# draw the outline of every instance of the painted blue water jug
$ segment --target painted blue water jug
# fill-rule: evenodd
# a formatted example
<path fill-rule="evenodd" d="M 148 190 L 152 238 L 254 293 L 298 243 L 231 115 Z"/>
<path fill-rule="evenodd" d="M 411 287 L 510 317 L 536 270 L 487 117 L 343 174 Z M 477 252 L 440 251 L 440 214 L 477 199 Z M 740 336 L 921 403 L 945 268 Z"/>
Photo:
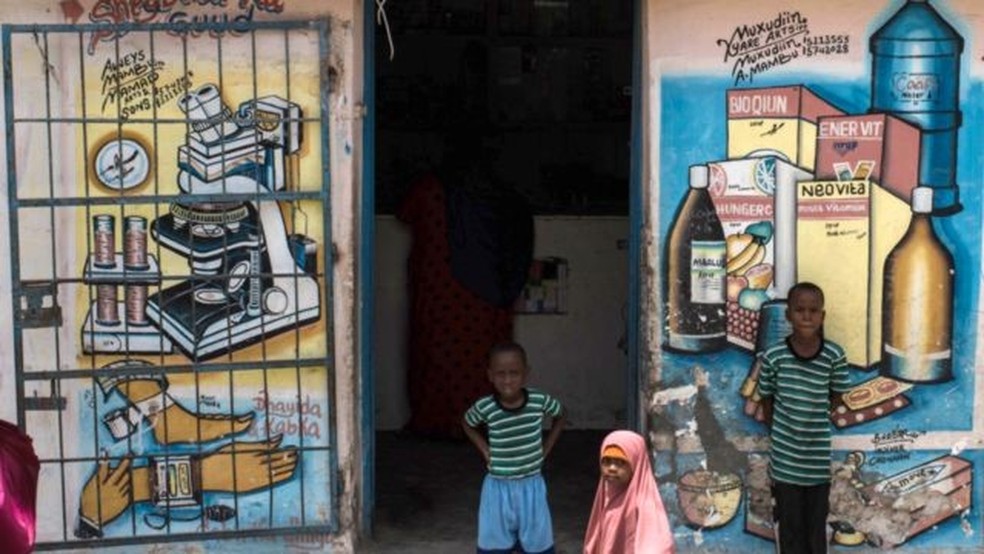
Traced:
<path fill-rule="evenodd" d="M 934 213 L 940 215 L 960 211 L 959 192 L 956 182 L 957 135 L 962 119 L 959 103 L 960 58 L 964 44 L 963 37 L 925 0 L 907 0 L 903 6 L 880 28 L 870 37 L 870 49 L 873 56 L 872 73 L 871 111 L 891 113 L 922 128 L 920 171 L 920 185 L 933 187 Z"/>

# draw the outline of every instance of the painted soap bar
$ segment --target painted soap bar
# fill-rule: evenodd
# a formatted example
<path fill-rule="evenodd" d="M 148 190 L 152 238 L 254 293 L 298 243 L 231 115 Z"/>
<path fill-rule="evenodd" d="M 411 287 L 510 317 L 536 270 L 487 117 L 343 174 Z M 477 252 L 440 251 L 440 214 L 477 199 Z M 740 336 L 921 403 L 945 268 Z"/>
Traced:
<path fill-rule="evenodd" d="M 843 395 L 843 402 L 849 410 L 861 410 L 881 403 L 901 393 L 912 389 L 913 385 L 882 376 L 879 376 L 854 386 Z"/>
<path fill-rule="evenodd" d="M 972 466 L 970 462 L 957 456 L 945 455 L 896 474 L 864 487 L 861 492 L 870 498 L 876 493 L 898 498 L 929 490 L 946 495 L 951 503 L 949 509 L 938 510 L 933 513 L 923 512 L 924 505 L 913 505 L 910 511 L 916 517 L 907 535 L 910 538 L 959 513 L 971 506 L 972 490 Z"/>

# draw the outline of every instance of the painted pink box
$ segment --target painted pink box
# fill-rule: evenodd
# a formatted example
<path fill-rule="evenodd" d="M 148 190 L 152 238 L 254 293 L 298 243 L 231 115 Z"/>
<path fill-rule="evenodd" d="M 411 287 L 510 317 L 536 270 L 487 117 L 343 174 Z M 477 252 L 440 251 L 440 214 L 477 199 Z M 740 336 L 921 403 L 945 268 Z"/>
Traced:
<path fill-rule="evenodd" d="M 816 179 L 823 180 L 871 179 L 907 203 L 910 201 L 911 190 L 919 184 L 919 171 L 921 131 L 910 123 L 889 114 L 865 114 L 863 115 L 823 116 L 819 118 L 815 167 Z M 863 162 L 872 164 L 869 175 L 855 176 Z M 846 179 L 841 173 L 847 167 L 852 175 Z"/>

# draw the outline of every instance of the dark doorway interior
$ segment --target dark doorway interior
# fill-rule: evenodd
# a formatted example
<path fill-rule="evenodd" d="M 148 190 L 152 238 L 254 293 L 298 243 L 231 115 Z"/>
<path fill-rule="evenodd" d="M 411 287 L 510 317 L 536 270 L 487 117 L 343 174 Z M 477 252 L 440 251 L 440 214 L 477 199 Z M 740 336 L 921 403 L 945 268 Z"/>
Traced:
<path fill-rule="evenodd" d="M 481 138 L 497 152 L 496 169 L 498 176 L 526 194 L 537 214 L 628 214 L 633 0 L 407 0 L 386 5 L 393 51 L 383 27 L 377 27 L 376 47 L 377 89 L 376 172 L 376 213 L 393 215 L 413 176 L 441 165 L 449 133 Z"/>
<path fill-rule="evenodd" d="M 393 254 L 387 229 L 400 228 L 394 217 L 415 178 L 446 165 L 461 141 L 476 142 L 490 159 L 494 181 L 508 184 L 525 197 L 538 221 L 563 219 L 563 225 L 578 226 L 578 219 L 605 218 L 625 222 L 620 236 L 604 244 L 612 251 L 623 248 L 628 234 L 633 0 L 405 0 L 385 4 L 393 50 L 385 28 L 377 25 L 376 54 L 375 206 L 377 217 L 377 259 Z M 377 425 L 374 540 L 364 548 L 368 552 L 473 552 L 478 498 L 484 469 L 474 448 L 464 440 L 424 438 L 400 430 L 405 421 L 392 417 L 393 390 L 406 375 L 389 373 L 389 366 L 402 367 L 403 350 L 385 338 L 376 352 Z M 617 382 L 615 414 L 600 418 L 574 417 L 545 468 L 558 552 L 578 553 L 597 481 L 597 448 L 607 429 L 625 425 L 624 377 L 617 366 L 600 363 L 585 376 L 563 375 L 564 367 L 544 367 L 545 353 L 561 349 L 590 351 L 593 331 L 585 328 L 576 339 L 553 344 L 544 326 L 569 326 L 573 317 L 535 315 L 525 331 L 541 343 L 525 345 L 534 359 L 534 377 L 551 380 L 543 387 L 570 406 L 583 409 L 592 395 L 564 390 L 565 383 L 602 390 Z M 406 317 L 409 306 L 377 276 L 376 335 L 393 333 L 394 319 Z M 625 341 L 616 337 L 599 346 L 617 358 L 624 356 Z M 626 324 L 617 307 L 603 309 L 614 318 L 611 328 Z M 608 269 L 573 267 L 579 276 Z M 627 279 L 617 278 L 612 286 L 628 288 Z M 571 294 L 589 294 L 575 290 L 579 283 L 572 280 Z"/>

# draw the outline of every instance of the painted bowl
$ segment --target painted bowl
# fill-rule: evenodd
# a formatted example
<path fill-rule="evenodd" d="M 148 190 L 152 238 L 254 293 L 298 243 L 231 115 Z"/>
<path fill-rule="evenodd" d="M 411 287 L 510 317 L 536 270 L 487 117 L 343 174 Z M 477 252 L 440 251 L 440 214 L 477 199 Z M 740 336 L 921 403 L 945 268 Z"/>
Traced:
<path fill-rule="evenodd" d="M 739 477 L 732 473 L 722 473 L 700 469 L 689 471 L 680 478 L 677 484 L 677 495 L 680 508 L 690 526 L 700 528 L 711 529 L 723 526 L 733 519 L 738 511 L 742 495 L 742 483 Z"/>

